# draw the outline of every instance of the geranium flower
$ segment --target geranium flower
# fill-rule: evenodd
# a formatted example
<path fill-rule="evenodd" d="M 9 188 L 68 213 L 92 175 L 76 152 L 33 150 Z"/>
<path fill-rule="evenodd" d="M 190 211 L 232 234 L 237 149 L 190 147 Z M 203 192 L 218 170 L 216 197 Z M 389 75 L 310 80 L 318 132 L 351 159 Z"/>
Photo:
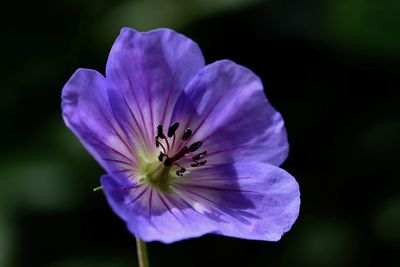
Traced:
<path fill-rule="evenodd" d="M 104 192 L 113 211 L 125 221 L 130 232 L 145 241 L 159 241 L 167 243 L 211 233 L 247 239 L 278 241 L 291 227 L 298 215 L 300 201 L 298 184 L 290 174 L 278 167 L 287 158 L 288 144 L 284 123 L 281 116 L 266 99 L 261 81 L 252 71 L 229 60 L 220 60 L 206 66 L 200 48 L 190 39 L 169 29 L 159 29 L 148 32 L 139 32 L 125 27 L 112 47 L 106 67 L 105 77 L 96 71 L 88 69 L 78 69 L 63 88 L 62 97 L 63 116 L 66 124 L 74 132 L 85 147 L 108 173 L 100 178 Z"/>

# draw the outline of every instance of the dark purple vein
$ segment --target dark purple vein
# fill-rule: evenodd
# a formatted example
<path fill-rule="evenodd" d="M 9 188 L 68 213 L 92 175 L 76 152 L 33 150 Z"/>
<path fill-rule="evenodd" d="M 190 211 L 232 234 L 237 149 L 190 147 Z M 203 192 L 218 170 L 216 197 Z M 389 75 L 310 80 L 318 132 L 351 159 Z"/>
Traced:
<path fill-rule="evenodd" d="M 127 204 L 127 206 L 130 206 L 131 205 L 144 195 L 144 193 L 148 190 L 149 186 L 148 186 L 140 193 L 138 193 L 140 194 L 136 196 L 132 201 Z"/>

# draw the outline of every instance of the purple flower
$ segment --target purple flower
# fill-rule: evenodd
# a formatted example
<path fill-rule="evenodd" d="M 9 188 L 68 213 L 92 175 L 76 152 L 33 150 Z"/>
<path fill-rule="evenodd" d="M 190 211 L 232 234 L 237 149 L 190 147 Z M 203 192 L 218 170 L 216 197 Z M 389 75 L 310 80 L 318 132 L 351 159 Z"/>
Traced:
<path fill-rule="evenodd" d="M 125 221 L 130 232 L 146 241 L 159 241 L 167 243 L 211 233 L 248 239 L 276 241 L 291 228 L 298 215 L 300 202 L 298 184 L 290 174 L 278 167 L 287 158 L 288 148 L 287 138 L 282 117 L 266 99 L 261 81 L 252 71 L 229 60 L 220 60 L 206 66 L 200 48 L 190 39 L 169 29 L 160 29 L 142 33 L 124 27 L 111 49 L 106 68 L 106 78 L 95 70 L 78 69 L 66 84 L 62 93 L 62 106 L 65 123 L 77 136 L 86 148 L 108 173 L 100 178 L 108 201 L 114 211 Z"/>

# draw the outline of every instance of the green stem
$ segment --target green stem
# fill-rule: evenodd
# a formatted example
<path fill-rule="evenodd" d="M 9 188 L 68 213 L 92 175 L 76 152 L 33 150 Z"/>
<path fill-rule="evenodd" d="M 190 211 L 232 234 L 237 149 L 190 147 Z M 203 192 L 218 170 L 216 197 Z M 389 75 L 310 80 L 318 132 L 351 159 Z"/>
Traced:
<path fill-rule="evenodd" d="M 149 267 L 149 262 L 148 258 L 147 249 L 146 243 L 142 240 L 140 238 L 136 237 L 137 252 L 139 264 L 139 267 Z"/>

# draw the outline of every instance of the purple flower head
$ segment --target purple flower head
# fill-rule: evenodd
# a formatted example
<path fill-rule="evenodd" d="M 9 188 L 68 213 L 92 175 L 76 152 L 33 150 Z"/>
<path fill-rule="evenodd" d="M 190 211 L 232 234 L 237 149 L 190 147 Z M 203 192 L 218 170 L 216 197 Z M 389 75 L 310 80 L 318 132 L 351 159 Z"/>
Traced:
<path fill-rule="evenodd" d="M 206 65 L 199 47 L 190 39 L 169 29 L 160 29 L 143 33 L 124 27 L 112 48 L 107 63 L 105 77 L 96 71 L 87 69 L 78 69 L 63 88 L 62 97 L 63 116 L 66 124 L 77 136 L 85 147 L 108 173 L 100 178 L 106 197 L 113 210 L 125 221 L 130 232 L 145 241 L 159 241 L 167 243 L 211 233 L 248 239 L 276 241 L 291 228 L 298 215 L 300 202 L 298 184 L 290 174 L 278 167 L 287 158 L 288 148 L 287 138 L 282 117 L 266 99 L 261 81 L 252 71 L 229 60 L 222 60 Z"/>

